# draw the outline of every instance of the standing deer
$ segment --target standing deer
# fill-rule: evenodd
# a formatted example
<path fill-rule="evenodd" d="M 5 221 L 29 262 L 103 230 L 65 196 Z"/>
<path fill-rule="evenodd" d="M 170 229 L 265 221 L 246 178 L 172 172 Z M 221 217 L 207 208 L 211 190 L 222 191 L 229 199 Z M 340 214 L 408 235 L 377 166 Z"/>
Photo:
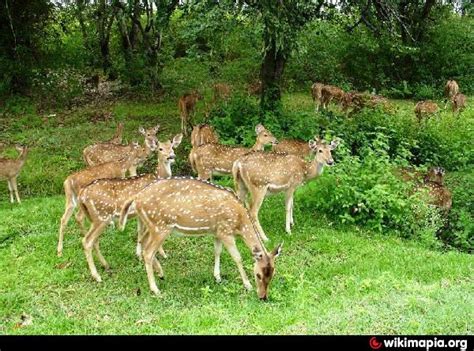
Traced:
<path fill-rule="evenodd" d="M 344 94 L 345 94 L 343 90 L 337 87 L 329 85 L 324 85 L 321 89 L 321 104 L 323 109 L 327 109 L 330 102 L 334 100 L 338 102 L 340 104 L 342 104 L 344 98 Z"/>
<path fill-rule="evenodd" d="M 322 101 L 321 102 L 322 96 L 322 89 L 324 86 L 324 84 L 315 82 L 311 87 L 311 93 L 313 101 L 315 104 L 315 109 L 316 113 L 318 111 Z"/>
<path fill-rule="evenodd" d="M 219 139 L 212 126 L 208 124 L 200 124 L 194 126 L 191 135 L 191 144 L 193 148 L 198 147 L 205 144 L 212 143 L 218 143 Z"/>
<path fill-rule="evenodd" d="M 147 229 L 149 234 L 144 238 L 143 257 L 151 291 L 156 294 L 160 294 L 154 276 L 153 267 L 162 275 L 162 270 L 155 258 L 157 249 L 162 246 L 165 239 L 174 231 L 191 235 L 208 234 L 214 236 L 215 250 L 214 276 L 217 282 L 221 282 L 220 267 L 220 258 L 223 244 L 237 265 L 241 278 L 246 289 L 251 290 L 252 286 L 243 267 L 241 257 L 234 240 L 239 234 L 248 248 L 252 253 L 255 261 L 254 272 L 258 297 L 263 300 L 267 299 L 270 282 L 275 272 L 275 259 L 280 253 L 281 245 L 271 252 L 267 252 L 250 215 L 233 191 L 198 179 L 180 178 L 161 179 L 144 189 L 133 198 L 127 201 L 121 211 L 119 225 L 122 230 L 126 223 L 129 212 L 134 211 Z"/>
<path fill-rule="evenodd" d="M 62 256 L 64 233 L 65 229 L 78 203 L 78 195 L 83 188 L 97 179 L 108 178 L 124 177 L 127 170 L 138 162 L 141 149 L 138 143 L 132 143 L 132 151 L 121 160 L 112 162 L 109 162 L 86 168 L 67 177 L 64 183 L 64 189 L 66 198 L 65 207 L 65 211 L 61 219 L 57 250 L 58 256 Z M 79 210 L 75 218 L 81 228 L 82 232 L 85 232 L 80 211 Z"/>
<path fill-rule="evenodd" d="M 267 240 L 258 218 L 258 213 L 265 197 L 268 192 L 272 193 L 285 192 L 286 222 L 286 232 L 290 235 L 293 222 L 293 198 L 295 190 L 305 182 L 314 178 L 322 174 L 325 165 L 332 166 L 334 162 L 331 151 L 335 149 L 340 142 L 334 139 L 329 145 L 323 140 L 316 138 L 307 143 L 315 156 L 313 160 L 306 161 L 302 158 L 295 155 L 271 152 L 271 153 L 256 152 L 248 154 L 238 159 L 233 166 L 233 174 L 235 187 L 240 199 L 244 202 L 249 191 L 252 198 L 250 212 L 256 222 L 257 227 L 265 240 Z"/>
<path fill-rule="evenodd" d="M 459 92 L 459 87 L 458 83 L 454 80 L 448 80 L 446 84 L 444 89 L 445 101 L 445 108 L 447 107 L 448 101 L 452 101 L 453 97 Z"/>
<path fill-rule="evenodd" d="M 20 153 L 17 159 L 4 158 L 0 158 L 0 180 L 7 180 L 10 195 L 10 199 L 11 203 L 14 203 L 14 194 L 15 194 L 17 202 L 21 203 L 18 191 L 17 184 L 17 178 L 20 172 L 24 165 L 28 152 L 28 148 L 25 146 L 16 146 L 17 151 Z"/>
<path fill-rule="evenodd" d="M 434 102 L 430 100 L 426 100 L 424 101 L 420 101 L 415 105 L 415 109 L 414 110 L 419 123 L 420 123 L 424 116 L 428 116 L 434 114 L 439 111 L 438 105 Z"/>
<path fill-rule="evenodd" d="M 197 91 L 195 90 L 190 93 L 185 94 L 179 98 L 178 105 L 180 113 L 181 123 L 181 129 L 182 133 L 186 136 L 188 135 L 188 127 L 192 124 L 190 120 L 194 113 L 195 107 L 198 101 L 203 99 L 203 96 Z"/>
<path fill-rule="evenodd" d="M 83 189 L 78 198 L 80 210 L 87 217 L 91 223 L 91 227 L 83 239 L 83 245 L 86 258 L 91 274 L 96 281 L 101 282 L 101 278 L 97 271 L 92 254 L 92 249 L 95 248 L 98 258 L 105 269 L 109 269 L 109 265 L 100 252 L 99 247 L 99 237 L 109 224 L 113 223 L 118 219 L 121 209 L 127 200 L 158 179 L 172 177 L 171 165 L 175 160 L 175 154 L 174 149 L 182 142 L 182 134 L 177 134 L 172 141 L 158 142 L 158 162 L 156 174 L 145 174 L 137 177 L 127 178 L 103 179 L 97 180 Z M 143 236 L 146 234 L 141 222 L 139 220 L 137 246 L 136 254 L 141 260 L 141 244 Z M 160 246 L 159 251 L 162 256 L 166 258 L 166 254 Z"/>
<path fill-rule="evenodd" d="M 100 164 L 119 160 L 130 154 L 135 147 L 132 145 L 124 145 L 109 143 L 100 143 L 92 145 L 85 148 L 83 152 L 83 158 L 87 166 L 94 166 Z M 138 162 L 135 163 L 130 167 L 129 172 L 131 176 L 135 176 L 137 173 L 137 167 L 141 166 L 154 150 L 156 150 L 157 141 L 157 137 L 156 135 L 159 129 L 159 125 L 146 130 L 142 127 L 139 128 L 139 133 L 144 136 L 144 145 L 139 150 Z"/>
<path fill-rule="evenodd" d="M 276 144 L 272 146 L 272 151 L 278 153 L 285 153 L 299 156 L 305 158 L 311 155 L 311 149 L 308 144 L 308 142 L 303 141 L 299 140 L 285 139 L 280 141 Z"/>
<path fill-rule="evenodd" d="M 257 135 L 256 142 L 251 149 L 243 147 L 235 147 L 215 143 L 205 144 L 191 150 L 190 156 L 190 160 L 192 168 L 197 171 L 199 178 L 205 180 L 212 179 L 212 174 L 231 174 L 234 161 L 245 154 L 251 151 L 255 151 L 264 150 L 265 145 L 275 144 L 279 141 L 262 125 L 258 124 L 255 129 Z"/>
<path fill-rule="evenodd" d="M 454 95 L 451 100 L 453 113 L 458 111 L 460 112 L 465 109 L 466 105 L 466 97 L 465 95 L 461 93 L 458 93 Z"/>

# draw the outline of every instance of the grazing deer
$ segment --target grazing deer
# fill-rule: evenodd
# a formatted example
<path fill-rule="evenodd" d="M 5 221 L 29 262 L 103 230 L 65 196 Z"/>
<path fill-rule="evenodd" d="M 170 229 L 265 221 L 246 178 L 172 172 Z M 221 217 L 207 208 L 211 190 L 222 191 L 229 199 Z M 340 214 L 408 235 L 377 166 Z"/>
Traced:
<path fill-rule="evenodd" d="M 194 114 L 195 107 L 198 101 L 203 99 L 203 96 L 197 91 L 195 90 L 190 93 L 184 95 L 179 98 L 178 105 L 180 113 L 181 121 L 181 129 L 182 133 L 186 136 L 188 135 L 188 128 L 191 124 L 190 118 L 192 114 Z"/>
<path fill-rule="evenodd" d="M 252 95 L 258 96 L 261 94 L 262 90 L 262 81 L 260 80 L 256 80 L 248 85 L 247 90 L 247 92 L 249 96 Z"/>
<path fill-rule="evenodd" d="M 444 89 L 445 101 L 445 108 L 447 107 L 448 101 L 452 101 L 453 97 L 459 92 L 459 87 L 458 83 L 454 80 L 448 80 L 446 84 Z"/>
<path fill-rule="evenodd" d="M 315 82 L 311 87 L 311 93 L 313 101 L 315 104 L 315 111 L 318 111 L 320 106 L 322 102 L 322 89 L 324 86 L 324 84 Z"/>
<path fill-rule="evenodd" d="M 245 154 L 251 151 L 255 151 L 264 150 L 265 145 L 275 144 L 279 141 L 262 125 L 258 124 L 255 129 L 257 135 L 256 142 L 251 149 L 243 147 L 236 147 L 214 143 L 210 144 L 205 144 L 191 150 L 190 156 L 190 160 L 192 168 L 197 171 L 199 179 L 210 180 L 214 174 L 231 174 L 234 161 Z"/>
<path fill-rule="evenodd" d="M 427 189 L 431 199 L 430 204 L 440 208 L 446 212 L 450 210 L 452 206 L 452 197 L 451 193 L 444 184 L 445 170 L 441 167 L 433 167 L 428 170 L 427 176 L 426 174 L 423 184 L 417 186 L 417 190 L 423 189 Z"/>
<path fill-rule="evenodd" d="M 268 191 L 274 193 L 285 192 L 286 218 L 286 232 L 291 234 L 291 226 L 294 222 L 293 217 L 293 198 L 295 190 L 304 182 L 312 179 L 322 174 L 325 165 L 332 166 L 334 162 L 331 151 L 335 149 L 340 141 L 334 140 L 328 145 L 323 139 L 315 138 L 315 140 L 310 140 L 308 144 L 315 156 L 313 160 L 306 161 L 302 158 L 295 155 L 271 152 L 271 153 L 256 152 L 248 154 L 240 158 L 234 163 L 233 170 L 233 174 L 235 187 L 240 199 L 244 202 L 249 191 L 252 198 L 250 212 L 256 222 L 257 227 L 265 240 L 267 239 L 261 226 L 258 217 L 259 210 Z"/>
<path fill-rule="evenodd" d="M 232 89 L 231 86 L 225 83 L 217 83 L 213 85 L 213 91 L 214 95 L 213 96 L 213 102 L 215 102 L 219 100 L 220 99 L 226 100 L 230 97 Z"/>
<path fill-rule="evenodd" d="M 14 204 L 14 194 L 15 194 L 17 202 L 21 203 L 18 191 L 17 184 L 17 178 L 20 172 L 24 165 L 28 152 L 28 148 L 25 146 L 16 146 L 17 151 L 20 153 L 17 159 L 4 158 L 0 158 L 0 180 L 7 180 L 10 196 L 10 202 Z"/>
<path fill-rule="evenodd" d="M 321 89 L 321 104 L 323 109 L 327 109 L 328 106 L 330 102 L 334 100 L 338 102 L 341 105 L 345 94 L 343 90 L 337 87 L 329 85 L 324 85 Z"/>
<path fill-rule="evenodd" d="M 215 132 L 213 127 L 208 124 L 200 124 L 194 126 L 191 135 L 191 144 L 193 148 L 198 147 L 205 144 L 214 143 L 218 143 L 219 141 L 217 134 Z"/>
<path fill-rule="evenodd" d="M 86 258 L 91 274 L 96 281 L 100 282 L 101 278 L 97 271 L 92 254 L 92 249 L 95 248 L 98 257 L 104 268 L 109 269 L 109 265 L 100 253 L 99 244 L 99 237 L 109 224 L 113 223 L 118 219 L 121 209 L 127 200 L 158 179 L 172 177 L 171 165 L 175 160 L 175 154 L 174 149 L 182 142 L 182 134 L 177 134 L 172 141 L 158 142 L 158 162 L 156 174 L 147 174 L 136 177 L 128 178 L 103 179 L 97 180 L 83 189 L 78 198 L 80 208 L 91 223 L 91 227 L 83 239 L 83 245 Z M 138 229 L 137 249 L 136 251 L 137 255 L 141 260 L 141 244 L 143 237 L 146 233 L 141 222 L 139 222 Z M 159 251 L 162 256 L 166 258 L 166 254 L 160 246 Z"/>
<path fill-rule="evenodd" d="M 460 112 L 465 109 L 466 105 L 466 97 L 465 95 L 461 93 L 458 93 L 454 95 L 451 100 L 453 113 L 458 111 Z"/>
<path fill-rule="evenodd" d="M 156 181 L 144 189 L 133 198 L 127 201 L 121 211 L 119 223 L 120 229 L 125 226 L 129 212 L 134 211 L 147 229 L 148 233 L 144 240 L 143 257 L 151 291 L 156 294 L 160 294 L 154 278 L 153 267 L 162 276 L 163 272 L 159 263 L 155 258 L 156 251 L 173 231 L 191 235 L 209 234 L 214 236 L 215 250 L 214 276 L 217 282 L 221 282 L 220 267 L 220 258 L 223 244 L 237 265 L 241 278 L 246 289 L 251 290 L 252 286 L 245 272 L 240 254 L 237 248 L 235 240 L 236 236 L 240 235 L 246 245 L 252 253 L 255 261 L 254 272 L 258 297 L 263 300 L 267 300 L 269 285 L 275 271 L 275 259 L 280 253 L 281 245 L 271 252 L 266 250 L 258 232 L 253 223 L 251 216 L 232 190 L 224 188 L 202 180 L 185 178 L 170 178 Z"/>
<path fill-rule="evenodd" d="M 100 143 L 92 145 L 85 148 L 83 152 L 83 157 L 86 165 L 93 166 L 108 162 L 118 161 L 131 153 L 134 148 L 134 145 L 124 145 L 109 143 Z M 130 176 L 135 176 L 137 173 L 137 167 L 141 166 L 154 150 L 156 150 L 157 141 L 157 137 L 156 135 L 159 129 L 159 125 L 146 130 L 142 127 L 139 128 L 139 133 L 144 136 L 144 146 L 140 148 L 138 162 L 132 164 L 129 170 Z"/>
<path fill-rule="evenodd" d="M 133 143 L 131 152 L 125 156 L 122 160 L 95 165 L 74 173 L 66 178 L 64 182 L 64 189 L 66 198 L 65 207 L 65 211 L 61 219 L 58 244 L 57 250 L 58 256 L 62 256 L 64 233 L 65 229 L 78 203 L 78 195 L 83 188 L 97 179 L 124 177 L 128 169 L 132 166 L 137 163 L 140 158 L 141 149 L 138 143 Z M 81 216 L 81 212 L 79 211 L 75 218 L 82 231 L 85 232 Z"/>
<path fill-rule="evenodd" d="M 345 93 L 342 101 L 343 112 L 347 112 L 350 107 L 353 107 L 353 112 L 358 111 L 366 107 L 373 108 L 380 105 L 384 107 L 384 109 L 389 109 L 390 105 L 389 101 L 384 97 L 380 95 L 371 94 L 365 93 L 361 93 L 354 91 L 350 91 L 352 92 Z"/>
<path fill-rule="evenodd" d="M 308 142 L 297 140 L 285 139 L 280 141 L 276 144 L 272 146 L 272 151 L 278 153 L 285 153 L 299 156 L 305 158 L 311 155 L 311 149 L 308 144 Z"/>
<path fill-rule="evenodd" d="M 424 101 L 420 101 L 415 105 L 415 109 L 414 110 L 419 123 L 420 122 L 424 116 L 428 116 L 437 112 L 438 112 L 439 108 L 437 104 L 434 102 L 430 100 L 426 100 Z"/>

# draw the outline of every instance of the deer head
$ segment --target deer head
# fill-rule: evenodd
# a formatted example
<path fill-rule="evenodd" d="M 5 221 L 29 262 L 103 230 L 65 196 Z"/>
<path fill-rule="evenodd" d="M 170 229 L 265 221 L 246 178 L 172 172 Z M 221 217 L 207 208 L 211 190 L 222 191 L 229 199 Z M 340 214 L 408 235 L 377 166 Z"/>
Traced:
<path fill-rule="evenodd" d="M 156 125 L 156 126 L 145 130 L 142 126 L 139 129 L 139 133 L 143 135 L 145 139 L 145 146 L 151 150 L 151 151 L 155 151 L 157 146 L 157 139 L 156 135 L 160 127 L 160 125 Z"/>
<path fill-rule="evenodd" d="M 425 175 L 425 182 L 431 182 L 436 183 L 440 185 L 443 185 L 444 180 L 445 172 L 444 168 L 440 167 L 433 167 L 428 170 L 426 177 Z"/>
<path fill-rule="evenodd" d="M 258 124 L 255 128 L 255 131 L 257 135 L 257 144 L 264 145 L 262 146 L 269 145 L 274 145 L 278 144 L 278 141 L 269 130 L 266 129 L 262 124 Z"/>
<path fill-rule="evenodd" d="M 309 140 L 309 146 L 311 150 L 315 155 L 315 160 L 320 164 L 331 166 L 335 163 L 332 157 L 331 151 L 335 149 L 339 144 L 340 140 L 336 139 L 332 140 L 330 144 L 327 144 L 325 140 L 321 140 L 319 137 L 315 137 L 314 140 Z"/>
<path fill-rule="evenodd" d="M 273 250 L 273 251 L 269 253 L 265 252 L 260 249 L 256 247 L 253 249 L 254 261 L 255 259 L 254 268 L 254 273 L 257 290 L 258 297 L 262 300 L 267 300 L 268 293 L 268 289 L 275 272 L 275 258 L 279 256 L 281 252 L 282 243 Z"/>
<path fill-rule="evenodd" d="M 179 146 L 182 140 L 183 136 L 182 134 L 178 134 L 172 139 L 174 140 L 168 140 L 164 142 L 158 142 L 158 158 L 159 162 L 174 163 L 176 155 L 175 154 L 174 149 Z"/>

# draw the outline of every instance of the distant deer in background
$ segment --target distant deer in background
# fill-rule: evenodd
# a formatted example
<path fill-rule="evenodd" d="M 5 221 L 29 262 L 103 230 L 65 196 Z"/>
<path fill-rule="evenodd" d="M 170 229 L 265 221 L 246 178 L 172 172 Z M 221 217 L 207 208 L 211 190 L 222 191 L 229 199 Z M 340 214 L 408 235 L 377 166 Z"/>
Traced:
<path fill-rule="evenodd" d="M 188 134 L 188 128 L 192 125 L 191 118 L 194 113 L 196 105 L 198 101 L 203 99 L 203 97 L 197 90 L 193 90 L 193 91 L 184 95 L 179 98 L 178 105 L 180 113 L 181 123 L 181 131 L 186 137 Z"/>
<path fill-rule="evenodd" d="M 445 108 L 447 107 L 448 101 L 452 101 L 453 97 L 459 92 L 459 87 L 458 83 L 454 80 L 448 80 L 446 84 L 444 89 L 445 101 Z"/>
<path fill-rule="evenodd" d="M 322 102 L 322 89 L 324 86 L 324 84 L 315 82 L 311 87 L 311 93 L 313 101 L 315 104 L 315 110 L 318 111 L 320 106 Z"/>
<path fill-rule="evenodd" d="M 465 95 L 461 93 L 457 93 L 457 94 L 453 96 L 451 100 L 452 104 L 452 109 L 453 113 L 456 112 L 460 112 L 465 109 L 466 105 L 466 97 Z"/>
<path fill-rule="evenodd" d="M 342 105 L 343 99 L 345 94 L 343 90 L 335 86 L 329 85 L 324 85 L 321 89 L 321 104 L 323 109 L 327 109 L 329 104 L 333 101 L 336 101 L 337 103 Z"/>
<path fill-rule="evenodd" d="M 434 102 L 430 100 L 427 100 L 423 101 L 419 101 L 415 106 L 415 114 L 418 120 L 418 122 L 422 122 L 423 117 L 427 117 L 439 111 L 439 109 L 438 105 Z"/>
<path fill-rule="evenodd" d="M 14 194 L 18 203 L 21 203 L 20 197 L 18 191 L 17 182 L 17 178 L 20 172 L 24 165 L 28 152 L 28 148 L 25 146 L 16 146 L 17 151 L 20 153 L 17 159 L 4 158 L 0 158 L 0 180 L 5 180 L 7 181 L 10 194 L 10 199 L 11 203 L 14 203 Z"/>
<path fill-rule="evenodd" d="M 253 82 L 249 84 L 248 83 L 247 90 L 248 95 L 253 95 L 257 96 L 261 94 L 262 90 L 262 84 L 261 80 L 257 80 Z"/>
<path fill-rule="evenodd" d="M 213 91 L 214 95 L 213 96 L 213 102 L 217 102 L 219 100 L 226 100 L 230 97 L 232 90 L 231 86 L 229 84 L 223 83 L 217 83 L 213 85 Z"/>

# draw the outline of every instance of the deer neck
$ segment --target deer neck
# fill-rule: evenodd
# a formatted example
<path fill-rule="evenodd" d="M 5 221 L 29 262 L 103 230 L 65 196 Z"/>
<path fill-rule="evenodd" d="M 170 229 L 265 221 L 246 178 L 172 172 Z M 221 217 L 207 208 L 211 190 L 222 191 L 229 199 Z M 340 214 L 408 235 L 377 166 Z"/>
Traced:
<path fill-rule="evenodd" d="M 255 143 L 251 149 L 253 151 L 264 151 L 264 147 L 265 145 L 258 140 L 258 137 Z"/>
<path fill-rule="evenodd" d="M 158 164 L 156 170 L 156 175 L 160 178 L 167 178 L 172 176 L 171 168 L 171 164 L 169 162 L 163 161 L 159 159 L 158 162 Z"/>
<path fill-rule="evenodd" d="M 25 162 L 27 154 L 28 151 L 24 149 L 20 154 L 17 159 L 22 165 Z"/>
<path fill-rule="evenodd" d="M 246 245 L 252 253 L 256 249 L 262 252 L 267 253 L 267 251 L 263 244 L 263 241 L 258 233 L 258 229 L 257 229 L 255 224 L 250 217 L 250 215 L 247 211 L 247 214 L 243 217 L 246 218 L 243 226 L 243 230 L 241 231 L 241 235 L 243 240 Z"/>
<path fill-rule="evenodd" d="M 314 159 L 310 161 L 306 161 L 305 179 L 309 180 L 319 176 L 323 173 L 325 163 L 320 162 L 319 163 L 315 157 Z"/>

